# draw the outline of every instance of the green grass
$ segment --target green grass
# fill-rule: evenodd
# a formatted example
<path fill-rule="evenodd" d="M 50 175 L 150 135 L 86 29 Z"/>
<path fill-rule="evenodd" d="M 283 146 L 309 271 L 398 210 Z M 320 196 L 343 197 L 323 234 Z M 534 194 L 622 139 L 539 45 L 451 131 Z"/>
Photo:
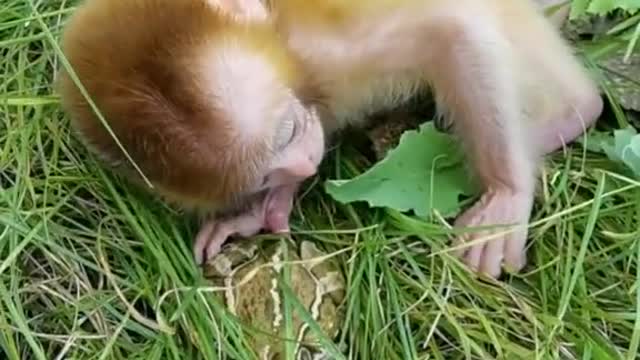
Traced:
<path fill-rule="evenodd" d="M 71 134 L 51 85 L 60 62 L 53 44 L 73 3 L 65 0 L 35 1 L 37 16 L 27 0 L 3 0 L 0 11 L 0 358 L 15 359 L 251 359 L 242 326 L 213 298 L 192 259 L 190 243 L 195 229 L 191 220 L 103 172 Z M 602 155 L 585 152 L 576 144 L 564 155 L 561 151 L 548 158 L 534 216 L 527 269 L 500 282 L 475 279 L 447 251 L 447 233 L 440 221 L 427 222 L 394 212 L 335 204 L 323 193 L 320 181 L 310 184 L 295 211 L 294 228 L 298 238 L 308 237 L 337 254 L 348 280 L 345 324 L 338 341 L 347 344 L 347 357 L 354 359 L 623 359 L 639 359 L 640 327 L 640 269 L 640 183 L 621 175 L 620 169 Z M 323 176 L 348 177 L 371 164 L 354 147 L 342 146 L 324 163 Z M 613 124 L 628 123 L 621 112 L 602 121 Z M 602 53 L 606 47 L 590 47 L 592 54 Z M 289 302 L 288 309 L 296 309 L 295 302 Z"/>

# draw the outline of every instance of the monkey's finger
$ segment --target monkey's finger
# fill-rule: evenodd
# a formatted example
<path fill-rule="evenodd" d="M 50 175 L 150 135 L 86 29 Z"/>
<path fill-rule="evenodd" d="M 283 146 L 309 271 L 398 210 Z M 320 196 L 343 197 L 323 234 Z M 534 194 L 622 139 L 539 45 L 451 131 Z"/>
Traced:
<path fill-rule="evenodd" d="M 516 272 L 521 270 L 526 265 L 526 253 L 525 248 L 526 244 L 527 232 L 519 230 L 516 231 L 508 237 L 504 244 L 504 264 L 506 272 Z"/>
<path fill-rule="evenodd" d="M 206 244 L 204 255 L 204 261 L 207 261 L 212 258 L 220 252 L 222 246 L 229 237 L 234 233 L 235 233 L 235 229 L 229 226 L 225 223 L 218 223 L 215 228 L 208 240 Z"/>
<path fill-rule="evenodd" d="M 205 255 L 204 252 L 209 240 L 210 239 L 215 228 L 215 222 L 211 220 L 205 223 L 200 229 L 196 236 L 195 241 L 193 247 L 193 251 L 194 257 L 196 264 L 201 265 L 203 264 Z"/>
<path fill-rule="evenodd" d="M 504 255 L 505 235 L 496 236 L 490 234 L 491 238 L 487 240 L 482 256 L 480 263 L 479 271 L 495 278 L 499 276 L 501 272 L 502 262 Z"/>
<path fill-rule="evenodd" d="M 482 256 L 484 250 L 485 244 L 482 242 L 477 242 L 476 236 L 474 236 L 469 239 L 473 242 L 477 243 L 472 245 L 471 246 L 464 257 L 464 262 L 470 269 L 477 272 L 480 268 Z"/>

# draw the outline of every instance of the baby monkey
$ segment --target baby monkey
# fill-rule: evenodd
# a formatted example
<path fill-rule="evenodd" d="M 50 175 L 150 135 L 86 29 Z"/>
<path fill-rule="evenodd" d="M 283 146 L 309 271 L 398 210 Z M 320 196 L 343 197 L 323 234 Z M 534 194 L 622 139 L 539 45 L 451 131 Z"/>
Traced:
<path fill-rule="evenodd" d="M 441 113 L 461 140 L 474 175 L 484 191 L 479 200 L 456 220 L 456 226 L 522 225 L 507 233 L 503 228 L 464 233 L 454 241 L 460 255 L 471 268 L 496 277 L 506 268 L 516 272 L 525 265 L 526 226 L 532 209 L 538 164 L 541 156 L 575 139 L 598 118 L 603 106 L 597 87 L 535 4 L 525 0 L 199 0 L 91 0 L 81 5 L 67 24 L 62 47 L 79 78 L 125 148 L 163 197 L 189 209 L 212 211 L 213 215 L 205 222 L 195 240 L 194 253 L 199 264 L 216 254 L 230 236 L 252 236 L 262 230 L 286 233 L 293 200 L 300 183 L 314 174 L 324 154 L 327 138 L 347 125 L 361 125 L 370 114 L 397 106 L 427 86 L 433 90 Z M 70 114 L 75 128 L 93 151 L 134 179 L 138 177 L 67 74 L 60 78 L 64 107 Z M 487 241 L 482 238 L 489 234 L 499 235 Z"/>

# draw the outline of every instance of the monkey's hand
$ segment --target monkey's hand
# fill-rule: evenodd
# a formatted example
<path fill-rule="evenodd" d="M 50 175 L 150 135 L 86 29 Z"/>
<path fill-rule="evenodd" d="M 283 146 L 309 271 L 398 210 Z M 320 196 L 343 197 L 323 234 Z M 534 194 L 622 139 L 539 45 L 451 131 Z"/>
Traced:
<path fill-rule="evenodd" d="M 194 256 L 197 263 L 202 264 L 218 254 L 222 246 L 230 237 L 235 236 L 249 237 L 257 234 L 262 230 L 277 233 L 289 232 L 289 217 L 292 210 L 294 197 L 299 184 L 281 186 L 270 189 L 266 196 L 253 203 L 247 211 L 233 217 L 211 219 L 205 222 L 196 237 L 194 245 Z"/>
<path fill-rule="evenodd" d="M 509 189 L 490 189 L 482 195 L 479 201 L 460 216 L 454 224 L 458 227 L 467 227 L 486 226 L 488 229 L 465 233 L 454 240 L 454 247 L 462 246 L 457 251 L 457 255 L 463 258 L 465 263 L 474 270 L 495 277 L 500 276 L 503 265 L 507 271 L 519 271 L 526 263 L 525 247 L 527 235 L 527 226 L 533 203 L 533 194 L 526 192 L 515 192 Z M 504 226 L 493 226 L 493 224 L 503 224 Z"/>

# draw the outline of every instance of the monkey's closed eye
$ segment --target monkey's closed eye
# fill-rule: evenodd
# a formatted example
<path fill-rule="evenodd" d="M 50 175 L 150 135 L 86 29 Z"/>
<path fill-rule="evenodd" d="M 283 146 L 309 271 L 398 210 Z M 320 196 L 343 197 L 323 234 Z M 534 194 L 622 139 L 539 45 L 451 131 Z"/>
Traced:
<path fill-rule="evenodd" d="M 277 149 L 281 149 L 288 145 L 292 141 L 296 134 L 297 126 L 297 121 L 296 114 L 291 107 L 286 113 L 282 120 L 279 124 L 276 131 L 276 135 L 274 140 L 274 144 Z"/>

